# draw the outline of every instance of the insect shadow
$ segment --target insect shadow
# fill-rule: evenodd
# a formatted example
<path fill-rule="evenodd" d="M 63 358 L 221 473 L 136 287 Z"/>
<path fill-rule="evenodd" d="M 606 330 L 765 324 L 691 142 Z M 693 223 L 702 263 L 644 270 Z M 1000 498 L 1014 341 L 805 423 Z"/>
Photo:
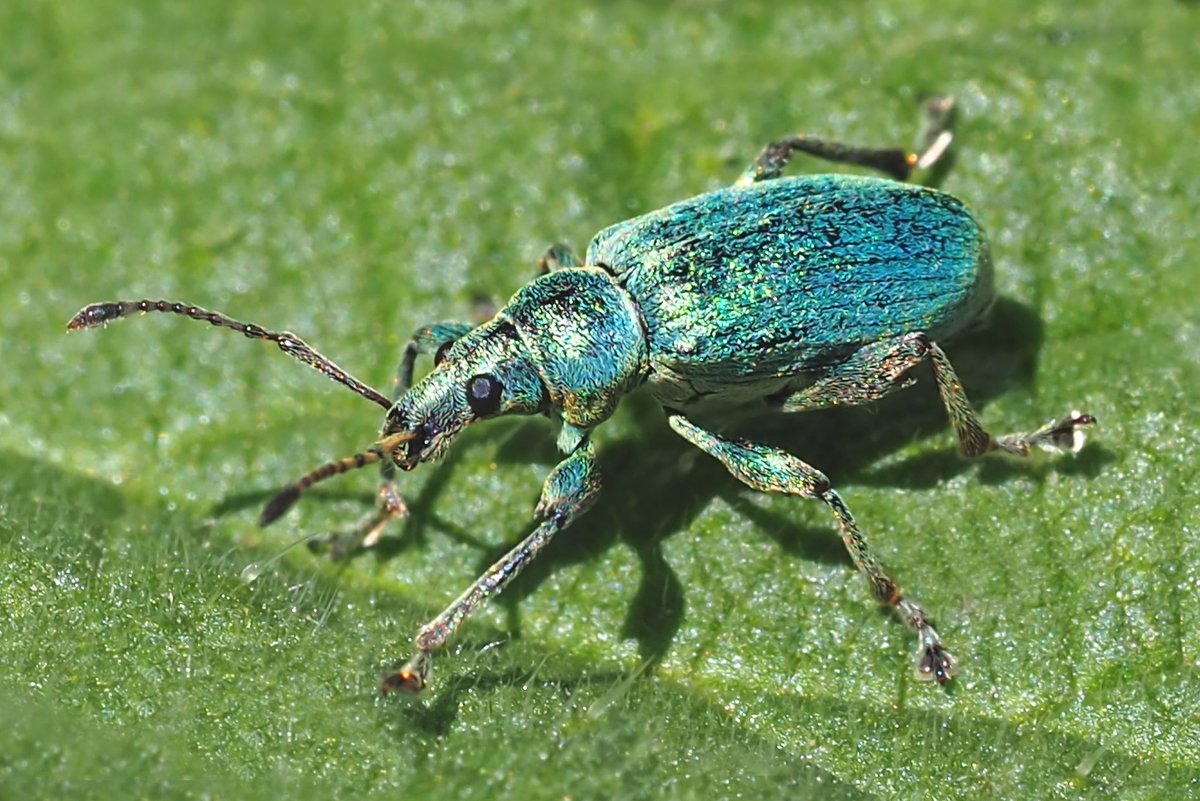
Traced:
<path fill-rule="evenodd" d="M 565 701 L 582 689 L 598 687 L 620 687 L 629 677 L 623 672 L 603 671 L 565 678 L 540 675 L 541 671 L 510 668 L 471 674 L 465 673 L 449 677 L 446 688 L 424 703 L 403 705 L 401 712 L 409 724 L 402 736 L 406 738 L 413 729 L 429 736 L 442 737 L 451 733 L 464 697 L 475 691 L 491 691 L 523 685 L 535 685 L 545 691 L 558 693 Z"/>
<path fill-rule="evenodd" d="M 0 448 L 0 544 L 34 530 L 53 535 L 56 548 L 69 550 L 80 558 L 96 562 L 103 558 L 103 540 L 111 521 L 121 518 L 128 511 L 125 497 L 110 483 L 74 472 L 50 461 Z"/>
<path fill-rule="evenodd" d="M 594 508 L 554 542 L 496 600 L 507 612 L 509 633 L 520 636 L 520 603 L 554 573 L 567 566 L 595 559 L 619 542 L 632 548 L 640 563 L 641 573 L 621 634 L 636 641 L 643 660 L 653 665 L 666 653 L 683 620 L 686 603 L 683 585 L 663 554 L 664 539 L 688 527 L 714 498 L 721 498 L 794 557 L 833 564 L 851 564 L 831 521 L 820 506 L 795 499 L 796 511 L 782 504 L 762 505 L 759 494 L 742 486 L 720 465 L 673 434 L 654 400 L 636 393 L 623 402 L 623 414 L 632 416 L 636 435 L 599 442 L 604 488 Z M 729 434 L 771 443 L 799 456 L 830 476 L 836 488 L 860 485 L 928 489 L 966 470 L 975 470 L 984 483 L 1001 483 L 1015 476 L 1040 478 L 1051 472 L 1096 474 L 1112 455 L 1093 444 L 1072 462 L 1046 460 L 1033 465 L 994 459 L 976 463 L 960 458 L 954 445 L 931 448 L 916 456 L 879 468 L 873 466 L 882 458 L 913 441 L 951 430 L 925 365 L 915 368 L 918 385 L 867 407 L 792 414 L 764 413 L 762 407 L 705 421 Z M 498 464 L 556 463 L 552 433 L 537 419 L 475 431 L 443 462 L 435 464 L 419 490 L 407 499 L 414 513 L 375 547 L 378 558 L 385 561 L 412 547 L 420 548 L 430 528 L 482 550 L 474 572 L 481 572 L 512 546 L 486 544 L 436 514 L 446 490 L 451 489 L 462 451 L 504 438 L 494 457 Z M 951 342 L 948 348 L 974 404 L 981 409 L 993 398 L 1033 382 L 1043 329 L 1031 308 L 1001 298 L 982 327 Z M 352 497 L 370 501 L 360 494 L 318 492 L 311 499 L 329 501 Z M 222 509 L 243 506 L 249 495 L 222 502 Z M 867 521 L 868 531 L 878 531 L 885 521 Z M 513 542 L 527 531 L 513 532 Z"/>

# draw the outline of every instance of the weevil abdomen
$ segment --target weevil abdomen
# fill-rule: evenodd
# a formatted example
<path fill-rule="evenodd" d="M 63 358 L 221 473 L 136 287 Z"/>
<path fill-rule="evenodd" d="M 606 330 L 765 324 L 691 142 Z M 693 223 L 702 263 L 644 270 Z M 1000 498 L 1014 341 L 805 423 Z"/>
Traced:
<path fill-rule="evenodd" d="M 716 190 L 606 228 L 590 244 L 586 262 L 612 270 L 634 298 L 646 323 L 651 367 L 650 386 L 663 400 L 683 404 L 699 395 L 765 395 L 836 363 L 864 345 L 917 330 L 939 340 L 955 334 L 985 310 L 992 300 L 992 271 L 984 233 L 962 203 L 946 193 L 883 179 L 836 174 L 785 178 Z"/>

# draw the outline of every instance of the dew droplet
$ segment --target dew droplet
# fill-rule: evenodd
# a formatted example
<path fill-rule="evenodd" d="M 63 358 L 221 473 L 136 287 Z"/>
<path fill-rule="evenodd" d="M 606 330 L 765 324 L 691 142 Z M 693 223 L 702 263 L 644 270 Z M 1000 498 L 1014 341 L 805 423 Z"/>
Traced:
<path fill-rule="evenodd" d="M 240 578 L 243 583 L 248 585 L 257 580 L 261 574 L 263 569 L 261 563 L 254 562 L 247 565 L 240 574 Z"/>

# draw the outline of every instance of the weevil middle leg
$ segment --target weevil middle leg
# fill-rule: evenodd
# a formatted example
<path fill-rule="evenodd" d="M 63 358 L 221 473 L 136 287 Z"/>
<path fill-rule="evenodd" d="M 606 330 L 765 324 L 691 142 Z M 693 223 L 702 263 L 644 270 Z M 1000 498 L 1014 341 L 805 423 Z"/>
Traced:
<path fill-rule="evenodd" d="M 921 678 L 947 682 L 951 677 L 955 660 L 944 647 L 926 612 L 917 604 L 902 596 L 896 583 L 886 574 L 849 510 L 824 474 L 791 454 L 776 448 L 745 440 L 732 440 L 714 434 L 696 425 L 681 414 L 671 414 L 668 419 L 672 429 L 685 439 L 718 460 L 740 481 L 759 491 L 782 493 L 817 499 L 826 504 L 835 516 L 842 539 L 856 566 L 866 577 L 875 598 L 882 603 L 892 605 L 918 636 L 917 674 Z"/>
<path fill-rule="evenodd" d="M 1077 452 L 1083 443 L 1083 428 L 1095 422 L 1091 415 L 1073 412 L 1029 434 L 991 435 L 983 428 L 943 350 L 921 331 L 865 345 L 814 383 L 782 400 L 782 410 L 789 413 L 838 406 L 854 406 L 874 401 L 914 383 L 907 371 L 926 359 L 931 362 L 940 396 L 958 435 L 962 454 L 973 457 L 995 450 L 1026 457 L 1036 445 L 1051 450 Z M 817 498 L 831 508 L 837 520 L 841 535 L 855 564 L 867 578 L 876 600 L 893 606 L 918 635 L 918 676 L 944 682 L 951 677 L 954 661 L 941 642 L 924 609 L 902 596 L 895 582 L 887 576 L 848 509 L 823 473 L 784 451 L 748 441 L 727 439 L 708 432 L 678 414 L 669 417 L 673 429 L 693 444 L 718 459 L 737 478 L 755 489 Z"/>

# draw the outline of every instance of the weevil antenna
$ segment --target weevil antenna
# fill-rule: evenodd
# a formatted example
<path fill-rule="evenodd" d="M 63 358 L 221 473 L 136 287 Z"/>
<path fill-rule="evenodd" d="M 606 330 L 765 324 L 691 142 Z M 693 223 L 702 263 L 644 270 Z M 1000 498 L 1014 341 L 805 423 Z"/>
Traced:
<path fill-rule="evenodd" d="M 312 486 L 333 476 L 390 458 L 391 453 L 401 444 L 415 437 L 415 432 L 403 431 L 388 436 L 377 442 L 365 451 L 321 465 L 286 487 L 267 503 L 260 516 L 259 526 L 267 526 L 283 515 L 299 499 L 300 495 Z"/>
<path fill-rule="evenodd" d="M 105 302 L 90 304 L 79 311 L 67 324 L 67 331 L 97 327 L 135 312 L 158 312 L 171 313 L 210 323 L 214 326 L 228 328 L 241 333 L 248 338 L 272 341 L 285 353 L 305 363 L 335 381 L 387 409 L 393 404 L 385 395 L 358 380 L 292 333 L 271 331 L 253 323 L 244 323 L 222 314 L 185 303 L 159 300 L 138 300 Z"/>

